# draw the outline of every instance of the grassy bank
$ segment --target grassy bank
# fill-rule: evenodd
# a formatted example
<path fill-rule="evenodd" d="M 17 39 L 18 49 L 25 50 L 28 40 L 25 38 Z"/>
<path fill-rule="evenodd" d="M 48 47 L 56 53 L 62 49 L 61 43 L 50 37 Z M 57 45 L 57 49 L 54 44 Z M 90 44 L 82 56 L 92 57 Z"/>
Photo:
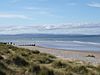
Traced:
<path fill-rule="evenodd" d="M 34 51 L 22 48 L 18 48 L 11 45 L 0 44 L 0 75 L 100 75 L 100 66 L 98 65 L 93 65 L 90 63 L 88 63 L 80 61 L 71 61 L 59 59 L 52 55 L 44 53 L 40 53 L 38 50 L 34 50 Z"/>

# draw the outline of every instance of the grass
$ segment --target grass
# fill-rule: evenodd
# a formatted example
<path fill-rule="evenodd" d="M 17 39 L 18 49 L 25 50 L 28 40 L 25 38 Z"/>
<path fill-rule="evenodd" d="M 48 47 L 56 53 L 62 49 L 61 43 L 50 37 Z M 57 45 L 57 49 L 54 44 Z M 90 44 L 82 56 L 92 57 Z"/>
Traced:
<path fill-rule="evenodd" d="M 0 43 L 0 75 L 100 75 L 100 64 L 97 65 L 97 66 L 86 63 L 81 61 L 81 62 L 83 63 L 79 63 L 80 61 L 72 61 L 64 60 L 57 58 L 54 56 L 50 54 L 42 53 L 40 51 L 36 50 L 30 50 L 22 48 L 19 48 L 11 45 L 7 45 L 2 43 Z"/>

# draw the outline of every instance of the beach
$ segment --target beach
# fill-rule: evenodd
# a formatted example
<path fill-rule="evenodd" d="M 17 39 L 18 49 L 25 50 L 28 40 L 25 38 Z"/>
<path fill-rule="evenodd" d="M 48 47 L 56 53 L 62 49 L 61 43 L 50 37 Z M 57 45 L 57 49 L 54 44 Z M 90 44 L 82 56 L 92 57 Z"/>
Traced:
<path fill-rule="evenodd" d="M 67 50 L 61 49 L 49 48 L 38 46 L 17 46 L 19 47 L 28 49 L 33 50 L 39 50 L 40 52 L 47 53 L 51 54 L 59 58 L 69 60 L 79 60 L 84 61 L 90 63 L 96 64 L 100 64 L 100 52 L 87 51 L 83 51 L 79 50 L 81 51 L 77 50 Z M 88 55 L 93 55 L 93 57 L 92 57 Z"/>

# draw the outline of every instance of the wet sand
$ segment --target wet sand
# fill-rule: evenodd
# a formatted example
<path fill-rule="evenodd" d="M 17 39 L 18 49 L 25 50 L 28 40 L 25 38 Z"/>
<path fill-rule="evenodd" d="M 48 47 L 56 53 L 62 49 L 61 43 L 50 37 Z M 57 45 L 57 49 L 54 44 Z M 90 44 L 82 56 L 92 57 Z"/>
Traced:
<path fill-rule="evenodd" d="M 62 59 L 71 60 L 79 60 L 87 62 L 90 62 L 96 64 L 100 64 L 100 52 L 93 52 L 85 51 L 71 50 L 55 49 L 56 48 L 48 48 L 37 46 L 17 46 L 20 47 L 32 50 L 39 50 L 40 52 L 47 53 L 51 54 Z M 96 57 L 85 57 L 89 55 L 92 55 Z"/>

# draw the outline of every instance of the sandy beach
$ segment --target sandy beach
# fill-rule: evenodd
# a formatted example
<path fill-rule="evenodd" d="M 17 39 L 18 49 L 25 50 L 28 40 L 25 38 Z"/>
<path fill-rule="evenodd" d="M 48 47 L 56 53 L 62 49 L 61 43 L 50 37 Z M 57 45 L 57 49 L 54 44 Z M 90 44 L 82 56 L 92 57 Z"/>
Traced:
<path fill-rule="evenodd" d="M 79 60 L 87 62 L 90 62 L 94 64 L 100 64 L 100 52 L 94 52 L 84 51 L 70 50 L 56 49 L 52 48 L 48 48 L 37 46 L 17 46 L 20 47 L 32 50 L 39 50 L 40 52 L 47 53 L 51 54 L 62 59 L 71 60 Z M 94 57 L 88 57 L 86 56 L 91 55 L 96 56 Z"/>

